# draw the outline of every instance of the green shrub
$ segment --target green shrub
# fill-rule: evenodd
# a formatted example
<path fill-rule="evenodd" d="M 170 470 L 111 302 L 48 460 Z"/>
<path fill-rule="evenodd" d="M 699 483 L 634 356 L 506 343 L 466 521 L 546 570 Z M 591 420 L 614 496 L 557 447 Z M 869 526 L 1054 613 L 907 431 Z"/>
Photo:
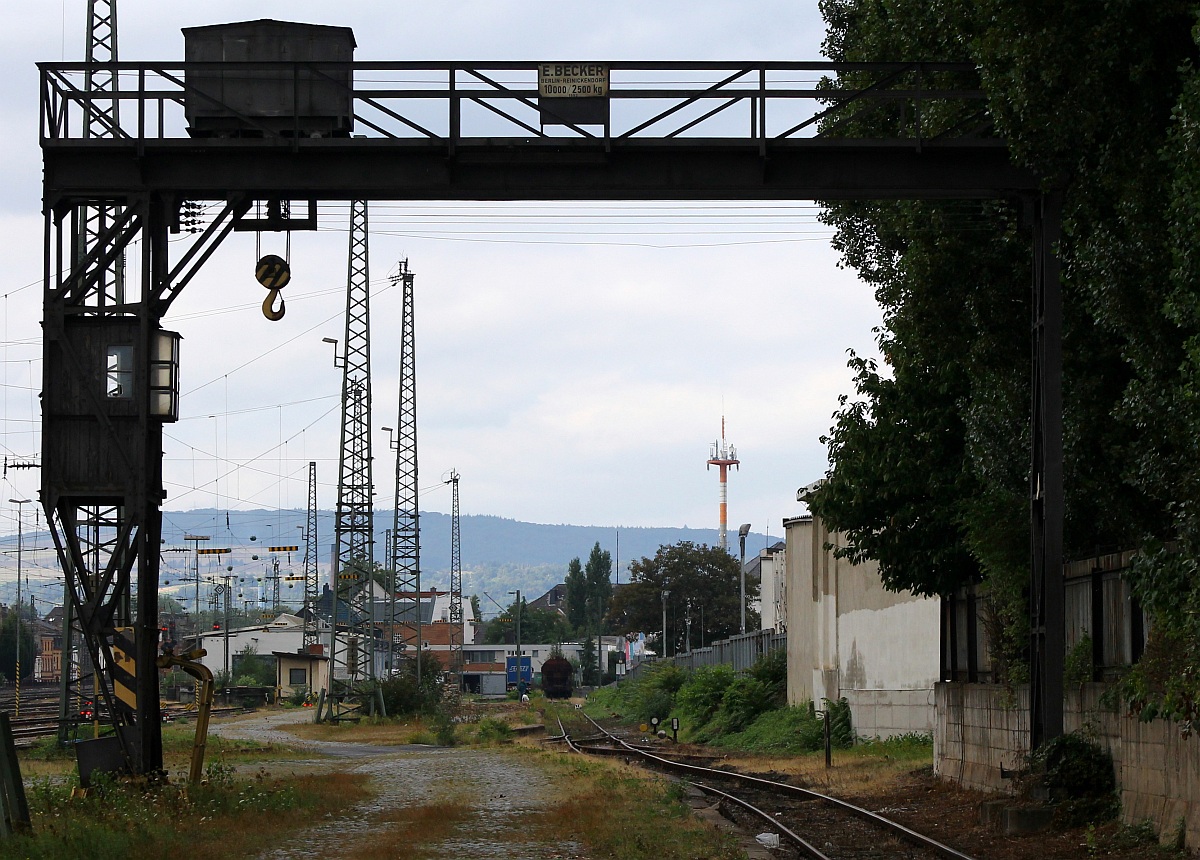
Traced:
<path fill-rule="evenodd" d="M 851 710 L 847 698 L 841 698 L 835 701 L 826 699 L 824 700 L 825 719 L 829 720 L 831 746 L 835 748 L 846 749 L 850 748 L 854 745 L 856 738 L 853 727 Z"/>
<path fill-rule="evenodd" d="M 450 714 L 444 711 L 439 711 L 430 719 L 429 724 L 433 731 L 438 745 L 445 746 L 453 746 L 457 743 L 456 727 Z"/>
<path fill-rule="evenodd" d="M 415 660 L 405 660 L 395 674 L 380 682 L 385 711 L 390 716 L 433 714 L 442 703 L 443 691 L 435 661 L 424 661 L 420 683 L 417 682 Z"/>
<path fill-rule="evenodd" d="M 784 707 L 786 703 L 787 675 L 787 663 L 786 650 L 777 650 L 759 658 L 751 668 L 747 671 L 747 675 L 765 685 L 774 699 L 775 707 Z"/>
<path fill-rule="evenodd" d="M 484 717 L 478 724 L 476 736 L 477 742 L 485 744 L 492 743 L 508 743 L 512 740 L 513 732 L 510 726 L 501 720 L 490 717 Z"/>
<path fill-rule="evenodd" d="M 808 705 L 770 710 L 762 714 L 741 732 L 729 733 L 713 739 L 716 746 L 755 752 L 792 754 L 823 749 L 823 725 Z"/>
<path fill-rule="evenodd" d="M 731 667 L 724 665 L 702 667 L 695 670 L 676 694 L 675 703 L 682 719 L 694 728 L 698 728 L 709 721 L 720 707 L 727 688 L 735 681 L 736 675 Z"/>
<path fill-rule="evenodd" d="M 1116 788 L 1115 771 L 1111 755 L 1096 743 L 1078 732 L 1061 735 L 1045 743 L 1030 758 L 1031 777 L 1048 792 L 1050 799 L 1058 804 L 1056 815 L 1061 823 L 1067 826 L 1077 826 L 1113 819 L 1119 810 Z"/>
<path fill-rule="evenodd" d="M 651 689 L 646 691 L 638 699 L 634 706 L 632 715 L 639 721 L 647 722 L 656 717 L 660 720 L 666 720 L 673 708 L 673 697 L 668 691 L 657 689 Z"/>
<path fill-rule="evenodd" d="M 724 692 L 721 704 L 721 712 L 726 731 L 738 732 L 743 730 L 764 713 L 775 708 L 774 694 L 768 685 L 752 677 L 742 676 L 733 681 Z"/>

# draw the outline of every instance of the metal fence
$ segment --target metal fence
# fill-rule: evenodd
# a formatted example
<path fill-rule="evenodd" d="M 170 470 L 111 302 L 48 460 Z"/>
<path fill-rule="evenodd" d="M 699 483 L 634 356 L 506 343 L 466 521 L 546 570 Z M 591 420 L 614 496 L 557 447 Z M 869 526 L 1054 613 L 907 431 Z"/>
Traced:
<path fill-rule="evenodd" d="M 680 668 L 690 670 L 705 666 L 728 665 L 737 672 L 747 671 L 763 656 L 778 651 L 786 651 L 787 638 L 785 633 L 778 633 L 769 628 L 765 630 L 751 632 L 716 641 L 710 646 L 681 653 L 664 659 Z M 647 665 L 662 662 L 659 658 L 634 664 L 626 673 L 627 678 L 636 678 Z"/>

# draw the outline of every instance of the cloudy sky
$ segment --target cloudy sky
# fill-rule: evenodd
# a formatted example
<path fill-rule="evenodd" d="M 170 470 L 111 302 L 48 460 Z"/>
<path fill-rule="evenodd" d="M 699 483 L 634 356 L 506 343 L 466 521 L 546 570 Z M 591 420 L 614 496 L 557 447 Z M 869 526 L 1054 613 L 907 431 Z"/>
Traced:
<path fill-rule="evenodd" d="M 730 521 L 779 535 L 781 518 L 797 513 L 796 488 L 823 475 L 827 459 L 819 439 L 849 382 L 847 349 L 873 355 L 879 312 L 868 289 L 842 268 L 811 202 L 770 204 L 373 204 L 370 213 L 376 472 L 380 509 L 392 500 L 393 461 L 383 426 L 395 426 L 400 295 L 387 278 L 405 258 L 416 275 L 421 508 L 448 512 L 451 498 L 441 479 L 452 468 L 459 470 L 463 512 L 550 523 L 716 527 L 717 473 L 705 469 L 709 444 L 720 434 L 722 415 L 743 464 L 729 482 Z M 164 325 L 183 334 L 183 419 L 166 429 L 167 509 L 304 507 L 308 460 L 318 461 L 321 507 L 335 504 L 340 377 L 323 337 L 341 338 L 346 274 L 347 205 L 322 205 L 320 232 L 293 235 L 287 317 L 272 324 L 259 311 L 264 292 L 254 279 L 255 236 L 231 236 L 175 304 Z M 823 30 L 815 3 L 791 0 L 614 2 L 597 6 L 502 0 L 469 2 L 319 3 L 302 0 L 213 0 L 191 4 L 119 0 L 120 60 L 182 60 L 181 28 L 264 17 L 353 27 L 359 60 L 740 60 L 819 60 Z M 0 209 L 5 251 L 0 261 L 4 355 L 3 449 L 10 460 L 27 461 L 39 453 L 37 394 L 41 387 L 40 297 L 42 232 L 36 62 L 83 59 L 86 0 L 10 5 L 0 38 L 5 74 L 0 77 Z M 37 472 L 8 470 L 4 498 L 37 498 Z M 282 234 L 263 234 L 261 252 L 285 253 Z M 14 507 L 0 502 L 0 531 L 15 531 Z"/>

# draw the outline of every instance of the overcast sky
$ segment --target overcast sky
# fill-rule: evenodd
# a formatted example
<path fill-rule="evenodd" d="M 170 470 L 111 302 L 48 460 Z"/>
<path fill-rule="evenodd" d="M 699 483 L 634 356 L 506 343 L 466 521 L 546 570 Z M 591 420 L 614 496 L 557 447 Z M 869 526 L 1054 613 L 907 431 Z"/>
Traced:
<path fill-rule="evenodd" d="M 780 535 L 782 518 L 799 513 L 795 489 L 823 475 L 827 459 L 820 438 L 850 381 L 846 350 L 872 355 L 879 313 L 869 289 L 842 268 L 811 202 L 748 204 L 372 204 L 370 241 L 373 337 L 375 481 L 381 510 L 393 499 L 393 461 L 384 427 L 395 425 L 400 295 L 387 278 L 405 257 L 415 273 L 421 508 L 448 512 L 451 497 L 441 478 L 452 468 L 459 470 L 463 511 L 545 523 L 716 527 L 718 515 L 718 476 L 705 468 L 709 444 L 720 435 L 722 415 L 743 463 L 729 484 L 729 522 Z M 183 334 L 183 420 L 166 428 L 167 509 L 304 507 L 308 460 L 318 461 L 321 507 L 335 505 L 340 374 L 322 337 L 342 338 L 347 240 L 346 204 L 323 205 L 320 232 L 293 234 L 287 316 L 272 324 L 258 310 L 265 293 L 252 276 L 257 251 L 252 233 L 229 238 L 176 303 L 163 325 Z M 355 31 L 358 60 L 818 60 L 823 31 L 815 3 L 791 0 L 614 2 L 595 6 L 537 2 L 379 3 L 246 0 L 186 4 L 119 0 L 120 60 L 183 60 L 182 27 L 264 18 L 349 26 Z M 42 224 L 36 61 L 83 60 L 86 0 L 9 5 L 0 39 L 5 74 L 0 75 L 0 208 L 5 250 L 0 262 L 4 345 L 4 453 L 23 462 L 39 454 L 37 394 L 41 387 Z M 4 498 L 37 498 L 38 472 L 8 470 Z M 282 234 L 263 234 L 262 252 L 285 253 Z M 0 502 L 0 522 L 15 532 L 13 506 Z"/>

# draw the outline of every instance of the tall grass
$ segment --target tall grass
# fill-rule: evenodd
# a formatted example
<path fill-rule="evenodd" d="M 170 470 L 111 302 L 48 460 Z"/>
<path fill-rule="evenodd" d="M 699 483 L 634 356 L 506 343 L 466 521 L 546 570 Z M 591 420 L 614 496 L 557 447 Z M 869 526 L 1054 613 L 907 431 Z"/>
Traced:
<path fill-rule="evenodd" d="M 131 857 L 187 857 L 191 860 L 219 860 L 226 857 L 253 855 L 312 822 L 314 813 L 336 812 L 367 797 L 366 777 L 346 774 L 276 778 L 262 771 L 250 779 L 235 778 L 231 766 L 217 764 L 209 766 L 208 781 L 202 786 L 163 785 L 150 786 L 93 775 L 93 787 L 86 793 L 79 792 L 76 780 L 37 780 L 27 790 L 33 833 L 0 842 L 0 857 L 19 857 L 28 860 L 127 860 Z"/>

